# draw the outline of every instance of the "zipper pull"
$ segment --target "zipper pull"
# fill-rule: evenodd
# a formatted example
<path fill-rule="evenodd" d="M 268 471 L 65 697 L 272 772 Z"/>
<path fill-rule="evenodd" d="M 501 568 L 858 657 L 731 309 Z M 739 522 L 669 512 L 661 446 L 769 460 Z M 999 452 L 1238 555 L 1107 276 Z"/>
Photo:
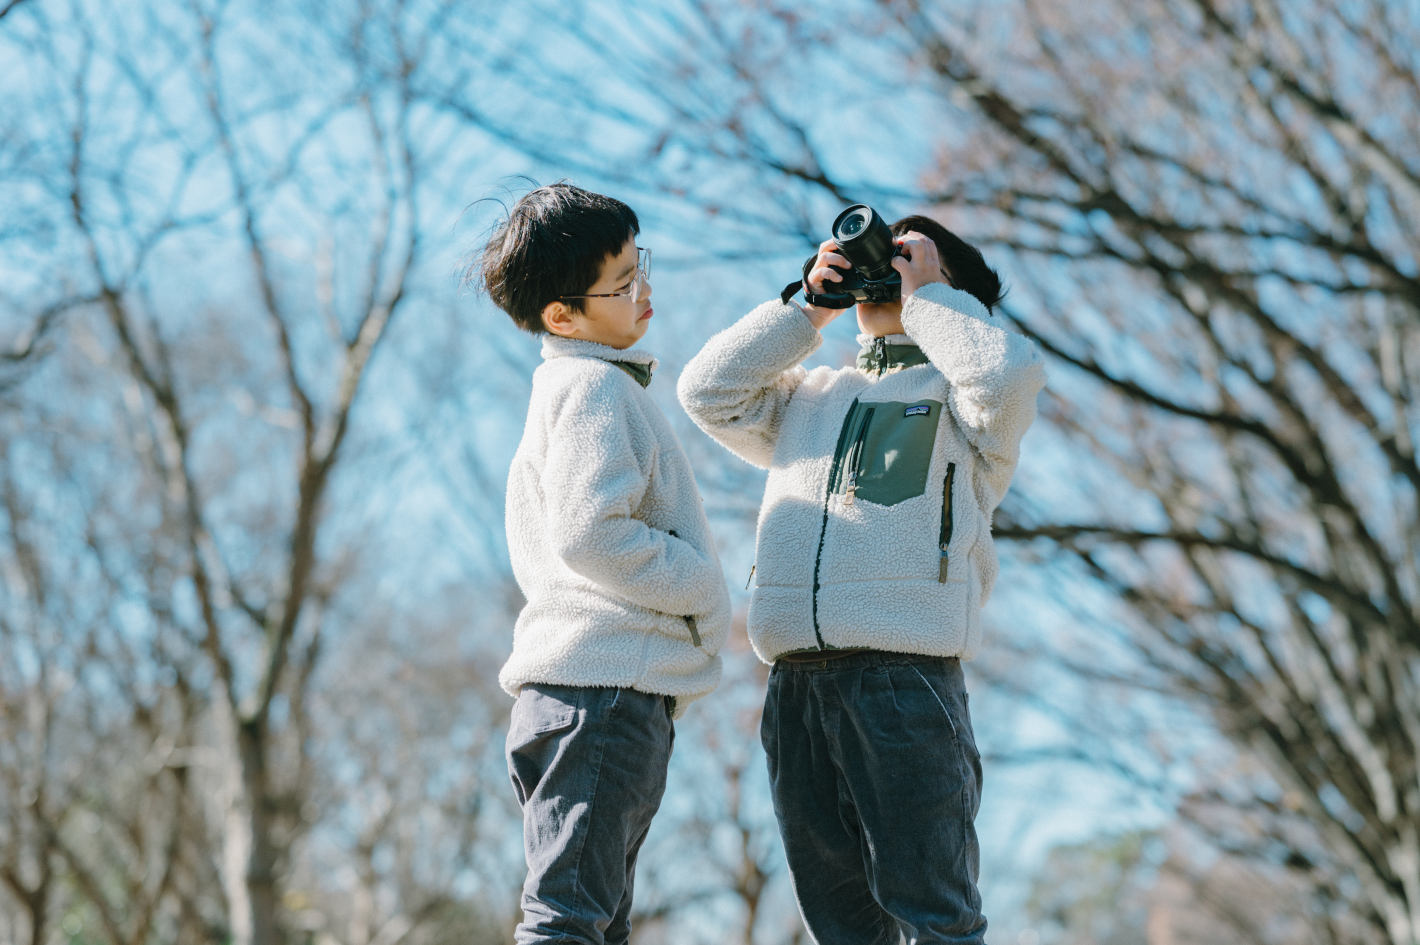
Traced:
<path fill-rule="evenodd" d="M 757 562 L 752 565 L 745 586 L 745 590 L 749 591 L 757 566 Z"/>
<path fill-rule="evenodd" d="M 887 362 L 886 341 L 884 337 L 879 337 L 874 340 L 875 350 L 875 355 L 878 365 L 878 373 L 880 376 L 886 372 L 888 366 Z"/>
<path fill-rule="evenodd" d="M 694 617 L 687 615 L 685 619 L 691 638 L 693 646 L 699 648 L 702 646 L 702 641 L 698 631 L 697 623 Z"/>
<path fill-rule="evenodd" d="M 939 568 L 939 583 L 946 583 L 948 568 L 948 548 L 952 539 L 953 527 L 952 508 L 953 510 L 952 493 L 956 470 L 956 462 L 948 464 L 943 486 L 943 500 L 942 515 L 939 538 L 940 559 Z"/>
<path fill-rule="evenodd" d="M 850 506 L 854 504 L 857 485 L 856 480 L 856 472 L 852 472 L 850 476 L 847 487 L 845 491 L 844 506 Z"/>

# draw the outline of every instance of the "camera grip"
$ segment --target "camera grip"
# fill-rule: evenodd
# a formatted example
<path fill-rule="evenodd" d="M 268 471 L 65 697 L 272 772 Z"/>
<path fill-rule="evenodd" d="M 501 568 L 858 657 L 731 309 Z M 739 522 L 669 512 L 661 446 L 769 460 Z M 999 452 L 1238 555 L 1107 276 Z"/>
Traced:
<path fill-rule="evenodd" d="M 813 293 L 808 286 L 808 277 L 818 257 L 817 252 L 807 258 L 802 269 L 802 276 L 800 280 L 786 285 L 780 295 L 781 301 L 786 303 L 802 288 L 807 304 L 830 309 L 844 309 L 853 306 L 857 300 L 853 295 L 846 293 Z M 841 273 L 844 271 L 836 267 L 830 267 Z"/>

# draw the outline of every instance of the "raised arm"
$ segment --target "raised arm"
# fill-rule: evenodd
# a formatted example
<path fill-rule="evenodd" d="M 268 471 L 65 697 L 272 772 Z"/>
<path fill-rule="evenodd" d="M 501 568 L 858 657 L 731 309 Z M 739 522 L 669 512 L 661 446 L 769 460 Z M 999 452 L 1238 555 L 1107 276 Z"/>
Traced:
<path fill-rule="evenodd" d="M 985 467 L 985 483 L 992 490 L 993 505 L 1003 499 L 1017 463 L 1020 441 L 1036 415 L 1036 396 L 1046 383 L 1043 362 L 1034 345 L 1024 337 L 1003 327 L 974 296 L 936 280 L 920 286 L 904 272 L 902 323 L 905 330 L 949 382 L 949 408 Z M 936 276 L 936 254 L 932 251 L 921 267 Z M 899 261 L 895 263 L 901 271 L 910 268 Z"/>
<path fill-rule="evenodd" d="M 784 408 L 806 374 L 800 363 L 818 348 L 822 340 L 817 327 L 798 305 L 773 301 L 761 305 L 729 328 L 712 337 L 684 369 L 678 384 L 678 396 L 689 417 L 706 433 L 747 462 L 766 469 L 772 460 Z"/>

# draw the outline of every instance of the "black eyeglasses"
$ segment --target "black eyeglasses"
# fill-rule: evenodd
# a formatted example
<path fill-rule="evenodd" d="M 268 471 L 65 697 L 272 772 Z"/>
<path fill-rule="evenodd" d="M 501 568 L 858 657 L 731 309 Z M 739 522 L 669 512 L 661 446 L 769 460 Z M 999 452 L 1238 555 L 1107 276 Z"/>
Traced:
<path fill-rule="evenodd" d="M 605 293 L 594 293 L 559 296 L 560 300 L 579 298 L 628 298 L 634 302 L 649 284 L 649 273 L 651 261 L 651 253 L 649 249 L 637 247 L 637 267 L 631 282 L 627 288 L 619 292 Z"/>

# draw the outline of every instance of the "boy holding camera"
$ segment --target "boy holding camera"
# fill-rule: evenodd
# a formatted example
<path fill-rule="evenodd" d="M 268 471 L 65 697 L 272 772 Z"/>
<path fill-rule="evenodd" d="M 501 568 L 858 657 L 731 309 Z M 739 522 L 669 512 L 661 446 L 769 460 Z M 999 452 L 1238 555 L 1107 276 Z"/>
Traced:
<path fill-rule="evenodd" d="M 981 638 L 980 612 L 999 569 L 990 534 L 992 514 L 1007 490 L 1045 373 L 1032 343 L 992 319 L 1001 283 L 977 250 L 928 217 L 910 216 L 889 227 L 862 205 L 846 210 L 804 271 L 805 307 L 787 301 L 798 283 L 711 339 L 684 370 L 677 392 L 697 425 L 741 458 L 770 471 L 758 523 L 756 567 L 747 629 L 756 652 L 772 668 L 762 724 L 772 791 L 795 893 L 808 930 L 818 945 L 983 942 L 985 925 L 977 884 L 979 854 L 973 822 L 979 805 L 981 774 L 960 663 L 975 654 Z M 821 344 L 821 329 L 855 301 L 862 348 L 854 367 L 804 369 L 800 364 Z"/>
<path fill-rule="evenodd" d="M 499 674 L 500 684 L 515 697 L 507 740 L 507 761 L 523 814 L 527 873 L 517 943 L 626 943 L 637 853 L 662 798 L 674 735 L 673 719 L 716 685 L 720 672 L 719 649 L 729 630 L 728 594 L 690 465 L 669 423 L 645 391 L 657 361 L 635 348 L 651 320 L 648 252 L 637 247 L 638 217 L 625 203 L 562 183 L 532 190 L 515 205 L 472 267 L 489 296 L 523 329 L 543 336 L 542 363 L 535 371 L 525 429 L 509 471 L 506 506 L 507 539 L 514 573 L 527 600 L 514 627 L 513 652 Z"/>

